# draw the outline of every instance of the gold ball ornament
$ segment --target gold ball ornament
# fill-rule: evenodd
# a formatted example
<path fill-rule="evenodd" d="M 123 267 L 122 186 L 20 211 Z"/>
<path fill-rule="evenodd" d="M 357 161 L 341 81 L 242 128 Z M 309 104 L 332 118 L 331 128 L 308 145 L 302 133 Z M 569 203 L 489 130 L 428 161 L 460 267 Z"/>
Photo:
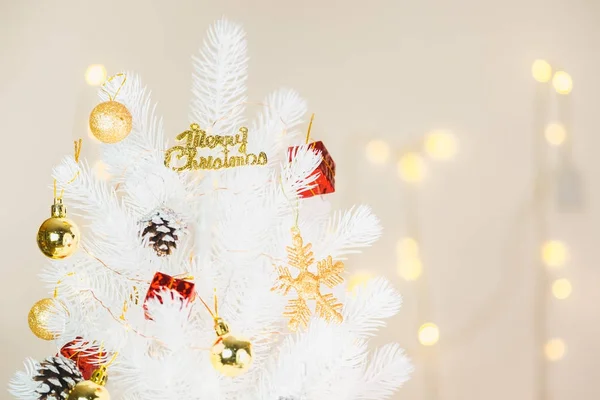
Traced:
<path fill-rule="evenodd" d="M 78 246 L 80 234 L 79 230 L 76 224 L 66 217 L 66 208 L 63 204 L 61 199 L 55 199 L 55 202 L 51 209 L 51 217 L 44 221 L 39 228 L 37 236 L 37 244 L 42 253 L 48 257 L 54 259 L 62 259 L 71 256 L 76 250 Z"/>
<path fill-rule="evenodd" d="M 108 391 L 104 386 L 107 380 L 105 367 L 102 367 L 93 373 L 91 378 L 88 380 L 81 381 L 74 386 L 68 394 L 67 400 L 110 400 L 110 395 Z"/>
<path fill-rule="evenodd" d="M 59 335 L 48 329 L 48 323 L 51 318 L 56 312 L 56 304 L 54 299 L 50 298 L 44 298 L 35 303 L 30 310 L 28 317 L 28 322 L 30 329 L 38 338 L 49 341 L 54 339 Z"/>
<path fill-rule="evenodd" d="M 248 341 L 242 338 L 234 336 L 229 333 L 229 329 L 226 324 L 222 319 L 217 317 L 215 320 L 215 327 L 218 337 L 211 349 L 210 356 L 210 360 L 213 367 L 222 374 L 226 376 L 233 377 L 237 376 L 247 371 L 250 367 L 253 361 L 252 344 Z"/>
<path fill-rule="evenodd" d="M 92 111 L 89 118 L 89 124 L 92 134 L 99 140 L 104 143 L 111 144 L 119 142 L 128 136 L 132 129 L 132 118 L 131 114 L 124 104 L 112 100 L 98 104 Z"/>

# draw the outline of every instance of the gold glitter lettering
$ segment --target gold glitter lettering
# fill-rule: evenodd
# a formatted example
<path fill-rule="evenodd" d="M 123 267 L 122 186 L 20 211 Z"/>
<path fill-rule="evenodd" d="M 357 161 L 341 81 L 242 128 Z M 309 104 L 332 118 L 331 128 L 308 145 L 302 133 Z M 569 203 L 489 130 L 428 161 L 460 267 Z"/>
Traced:
<path fill-rule="evenodd" d="M 240 166 L 255 165 L 266 165 L 268 161 L 267 156 L 265 152 L 260 152 L 258 156 L 253 153 L 247 153 L 248 135 L 248 129 L 244 127 L 240 128 L 239 133 L 235 135 L 207 135 L 205 131 L 200 129 L 199 125 L 194 123 L 190 125 L 190 129 L 176 136 L 177 140 L 183 143 L 166 150 L 164 163 L 167 167 L 177 171 L 205 169 L 203 170 L 218 170 L 224 168 L 232 168 Z M 204 148 L 213 149 L 217 147 L 221 147 L 223 151 L 223 157 L 207 156 L 198 156 L 198 148 Z M 234 156 L 229 156 L 230 147 L 236 147 L 240 155 Z M 178 162 L 174 162 L 174 158 L 177 161 L 184 160 L 184 163 Z"/>
<path fill-rule="evenodd" d="M 262 152 L 260 152 L 258 158 L 258 162 L 256 162 L 260 165 L 266 165 L 268 160 L 267 161 L 267 157 L 266 153 Z"/>

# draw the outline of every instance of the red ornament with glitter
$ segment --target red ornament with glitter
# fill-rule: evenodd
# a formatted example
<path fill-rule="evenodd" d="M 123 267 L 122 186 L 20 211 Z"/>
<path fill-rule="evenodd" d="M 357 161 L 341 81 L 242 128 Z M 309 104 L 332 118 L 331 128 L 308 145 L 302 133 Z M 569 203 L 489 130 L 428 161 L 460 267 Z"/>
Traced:
<path fill-rule="evenodd" d="M 82 337 L 77 337 L 76 339 L 69 342 L 60 349 L 60 354 L 66 358 L 73 360 L 76 364 L 84 379 L 87 380 L 91 379 L 92 374 L 100 365 L 106 357 L 106 352 L 101 352 L 99 346 L 88 346 L 88 343 L 84 342 Z"/>
<path fill-rule="evenodd" d="M 306 142 L 313 151 L 318 151 L 321 155 L 321 162 L 309 177 L 314 176 L 314 180 L 310 184 L 311 188 L 298 193 L 300 197 L 305 198 L 335 192 L 335 172 L 336 166 L 334 161 L 322 141 L 313 142 L 309 144 L 310 138 L 310 134 L 315 114 L 312 114 L 307 131 Z M 295 146 L 288 149 L 288 153 L 289 161 L 291 162 L 298 152 L 299 146 Z"/>
<path fill-rule="evenodd" d="M 335 192 L 335 172 L 336 166 L 334 161 L 322 141 L 319 141 L 310 143 L 309 147 L 320 152 L 321 154 L 321 161 L 317 168 L 310 174 L 316 178 L 310 184 L 316 186 L 299 193 L 300 197 L 305 198 Z M 289 147 L 289 161 L 292 161 L 298 150 L 299 146 Z"/>
<path fill-rule="evenodd" d="M 146 312 L 146 318 L 151 319 L 147 311 L 146 303 L 148 299 L 155 298 L 162 304 L 163 302 L 161 295 L 165 290 L 171 290 L 177 292 L 181 296 L 184 303 L 188 303 L 194 300 L 195 296 L 195 284 L 184 279 L 178 279 L 160 272 L 156 272 L 146 295 L 144 303 L 144 308 Z"/>

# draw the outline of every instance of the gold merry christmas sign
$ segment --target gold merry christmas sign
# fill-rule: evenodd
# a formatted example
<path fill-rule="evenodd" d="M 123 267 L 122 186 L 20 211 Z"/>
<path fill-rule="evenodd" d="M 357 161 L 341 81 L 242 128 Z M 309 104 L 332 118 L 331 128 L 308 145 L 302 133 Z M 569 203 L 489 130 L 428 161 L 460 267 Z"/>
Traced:
<path fill-rule="evenodd" d="M 221 135 L 207 135 L 205 131 L 200 129 L 199 124 L 193 123 L 189 129 L 179 134 L 175 139 L 185 143 L 173 147 L 167 150 L 165 154 L 165 166 L 177 171 L 205 169 L 203 170 L 218 170 L 224 168 L 231 168 L 240 166 L 255 165 L 266 165 L 268 160 L 265 152 L 261 152 L 257 155 L 252 153 L 247 153 L 248 129 L 244 127 L 240 128 L 239 133 L 235 135 L 219 136 Z M 198 148 L 206 148 L 213 149 L 217 147 L 221 147 L 223 154 L 222 156 L 197 156 Z M 173 156 L 178 160 L 185 160 L 185 164 L 172 165 Z M 237 146 L 237 154 L 233 155 L 230 154 L 231 149 Z"/>

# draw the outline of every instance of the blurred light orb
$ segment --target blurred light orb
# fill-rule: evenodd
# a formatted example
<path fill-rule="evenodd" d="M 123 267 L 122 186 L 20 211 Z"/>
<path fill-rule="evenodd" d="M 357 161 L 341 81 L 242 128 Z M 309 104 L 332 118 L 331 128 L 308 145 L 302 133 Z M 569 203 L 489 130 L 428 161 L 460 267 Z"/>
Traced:
<path fill-rule="evenodd" d="M 358 271 L 349 278 L 347 287 L 347 291 L 353 293 L 360 287 L 364 287 L 368 281 L 372 279 L 374 275 L 368 271 Z"/>
<path fill-rule="evenodd" d="M 398 173 L 401 178 L 405 181 L 409 183 L 417 183 L 423 181 L 426 176 L 427 172 L 427 168 L 426 163 L 424 159 L 419 153 L 413 152 L 410 152 L 403 154 L 398 162 Z"/>
<path fill-rule="evenodd" d="M 88 67 L 85 73 L 85 79 L 88 84 L 92 86 L 98 86 L 104 83 L 107 78 L 107 73 L 106 69 L 103 65 L 99 64 L 95 64 L 88 66 Z"/>
<path fill-rule="evenodd" d="M 562 278 L 563 279 L 558 279 L 553 282 L 552 287 L 552 292 L 555 298 L 560 300 L 567 299 L 571 295 L 572 291 L 572 286 L 569 280 Z"/>
<path fill-rule="evenodd" d="M 108 165 L 101 160 L 98 160 L 94 165 L 93 169 L 94 173 L 98 179 L 105 181 L 106 181 L 110 180 L 111 176 L 109 172 L 108 171 Z"/>
<path fill-rule="evenodd" d="M 544 347 L 544 351 L 546 356 L 549 361 L 557 361 L 561 360 L 564 356 L 566 352 L 566 344 L 561 338 L 555 338 L 547 341 Z"/>
<path fill-rule="evenodd" d="M 433 159 L 438 160 L 449 160 L 455 157 L 458 150 L 458 143 L 456 137 L 451 133 L 447 131 L 434 131 L 427 135 L 424 145 L 426 153 Z"/>
<path fill-rule="evenodd" d="M 573 84 L 571 76 L 567 72 L 563 71 L 557 71 L 554 75 L 552 82 L 554 89 L 560 94 L 564 95 L 569 94 L 572 90 Z"/>
<path fill-rule="evenodd" d="M 399 239 L 396 246 L 397 253 L 399 257 L 404 256 L 418 256 L 419 252 L 419 246 L 417 240 L 411 237 L 404 237 Z"/>
<path fill-rule="evenodd" d="M 390 147 L 386 141 L 376 139 L 369 142 L 366 147 L 366 157 L 371 163 L 379 165 L 384 164 L 388 161 L 390 154 Z"/>
<path fill-rule="evenodd" d="M 418 333 L 418 339 L 421 344 L 425 346 L 432 346 L 436 344 L 439 340 L 440 334 L 439 329 L 436 324 L 432 323 L 425 323 L 419 328 Z"/>
<path fill-rule="evenodd" d="M 415 281 L 421 276 L 423 267 L 421 259 L 417 256 L 406 256 L 398 258 L 398 275 L 403 279 L 407 281 Z"/>
<path fill-rule="evenodd" d="M 541 255 L 542 259 L 546 266 L 553 268 L 563 267 L 566 262 L 568 257 L 568 251 L 566 245 L 562 241 L 554 240 L 549 240 L 542 245 L 541 251 Z"/>
<path fill-rule="evenodd" d="M 532 70 L 532 75 L 535 80 L 542 83 L 549 82 L 552 76 L 552 67 L 548 62 L 544 60 L 538 59 L 533 62 L 531 70 Z"/>
<path fill-rule="evenodd" d="M 550 123 L 546 126 L 545 133 L 545 137 L 548 143 L 554 146 L 560 146 L 565 142 L 567 134 L 566 129 L 564 125 L 560 123 Z"/>

